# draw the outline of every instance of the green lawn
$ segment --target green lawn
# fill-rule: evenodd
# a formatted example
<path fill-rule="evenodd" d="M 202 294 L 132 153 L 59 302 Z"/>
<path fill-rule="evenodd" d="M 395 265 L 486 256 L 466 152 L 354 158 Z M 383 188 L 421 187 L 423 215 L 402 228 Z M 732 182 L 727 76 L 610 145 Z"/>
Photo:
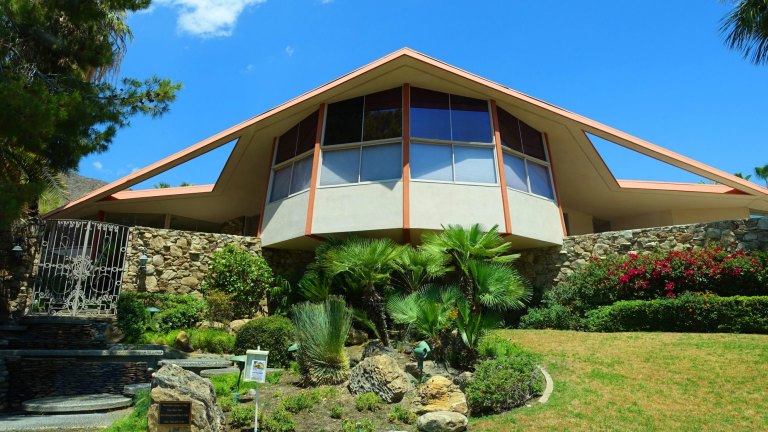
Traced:
<path fill-rule="evenodd" d="M 528 349 L 542 355 L 544 365 L 554 380 L 554 392 L 549 402 L 529 408 L 521 408 L 506 414 L 471 420 L 471 431 L 513 431 L 517 430 L 564 431 L 745 431 L 768 430 L 768 335 L 648 333 L 595 333 L 531 330 L 504 330 L 499 334 Z"/>

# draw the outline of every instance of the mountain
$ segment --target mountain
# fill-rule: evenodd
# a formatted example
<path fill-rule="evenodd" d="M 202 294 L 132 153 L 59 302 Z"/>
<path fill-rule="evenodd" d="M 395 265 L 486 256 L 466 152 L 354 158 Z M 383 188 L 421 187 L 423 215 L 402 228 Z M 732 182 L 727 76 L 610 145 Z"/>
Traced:
<path fill-rule="evenodd" d="M 72 201 L 81 197 L 109 183 L 108 182 L 92 178 L 85 177 L 75 173 L 69 173 L 64 175 L 64 179 L 66 186 L 67 194 L 67 201 Z"/>

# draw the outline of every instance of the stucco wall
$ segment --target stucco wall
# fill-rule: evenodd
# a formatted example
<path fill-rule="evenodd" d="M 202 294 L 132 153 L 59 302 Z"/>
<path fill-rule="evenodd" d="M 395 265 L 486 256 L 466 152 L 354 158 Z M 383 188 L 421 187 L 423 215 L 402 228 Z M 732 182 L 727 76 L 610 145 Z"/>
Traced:
<path fill-rule="evenodd" d="M 318 234 L 398 228 L 402 226 L 403 212 L 403 202 L 402 181 L 318 188 L 316 194 L 312 232 Z"/>
<path fill-rule="evenodd" d="M 495 225 L 504 226 L 504 218 L 500 188 L 496 185 L 475 185 L 423 182 L 414 181 L 410 185 L 410 222 L 412 228 L 421 229 L 440 229 L 442 225 L 457 224 L 468 226 L 474 223 L 480 223 L 487 227 Z"/>

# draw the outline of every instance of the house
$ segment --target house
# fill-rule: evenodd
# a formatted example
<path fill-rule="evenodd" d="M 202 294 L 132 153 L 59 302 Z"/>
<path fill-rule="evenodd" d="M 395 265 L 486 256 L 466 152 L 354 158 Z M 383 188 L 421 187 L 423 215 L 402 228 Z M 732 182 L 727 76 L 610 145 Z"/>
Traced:
<path fill-rule="evenodd" d="M 353 233 L 365 236 L 386 236 L 402 242 L 417 242 L 421 234 L 448 224 L 473 224 L 495 225 L 519 249 L 562 244 L 564 236 L 604 231 L 744 218 L 768 211 L 768 189 L 680 155 L 584 117 L 513 90 L 406 48 L 400 50 L 97 190 L 46 215 L 50 218 L 90 219 L 148 226 L 261 236 L 264 246 L 287 249 L 311 249 L 327 235 Z M 712 184 L 673 183 L 616 180 L 593 145 L 594 136 L 711 180 Z M 236 142 L 216 184 L 148 190 L 128 190 L 134 185 L 221 146 Z"/>

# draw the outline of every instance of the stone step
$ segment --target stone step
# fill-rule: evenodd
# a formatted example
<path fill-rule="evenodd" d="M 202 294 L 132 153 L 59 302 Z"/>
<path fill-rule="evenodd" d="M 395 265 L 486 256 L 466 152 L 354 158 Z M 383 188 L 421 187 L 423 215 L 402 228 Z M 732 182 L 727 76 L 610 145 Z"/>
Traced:
<path fill-rule="evenodd" d="M 29 400 L 22 403 L 22 410 L 33 413 L 79 413 L 111 410 L 125 408 L 130 406 L 132 399 L 119 395 L 104 393 L 98 394 L 51 397 Z"/>
<path fill-rule="evenodd" d="M 0 333 L 7 332 L 22 332 L 28 329 L 27 328 L 27 327 L 22 325 L 12 324 L 2 324 L 4 325 L 0 325 Z"/>
<path fill-rule="evenodd" d="M 151 383 L 139 383 L 133 384 L 125 385 L 123 389 L 123 394 L 124 396 L 133 398 L 139 391 L 147 390 L 151 390 Z"/>
<path fill-rule="evenodd" d="M 216 358 L 190 358 L 186 359 L 167 359 L 159 361 L 158 366 L 161 367 L 170 364 L 174 364 L 182 368 L 198 374 L 203 370 L 229 368 L 233 366 L 232 361 Z"/>
<path fill-rule="evenodd" d="M 228 367 L 230 368 L 225 368 L 205 369 L 200 371 L 199 375 L 207 378 L 212 376 L 223 375 L 234 373 L 239 373 L 240 371 L 238 367 Z"/>
<path fill-rule="evenodd" d="M 124 410 L 101 413 L 71 414 L 39 415 L 9 414 L 0 414 L 0 432 L 73 432 L 100 431 L 105 429 L 119 419 L 129 414 L 130 411 Z"/>

